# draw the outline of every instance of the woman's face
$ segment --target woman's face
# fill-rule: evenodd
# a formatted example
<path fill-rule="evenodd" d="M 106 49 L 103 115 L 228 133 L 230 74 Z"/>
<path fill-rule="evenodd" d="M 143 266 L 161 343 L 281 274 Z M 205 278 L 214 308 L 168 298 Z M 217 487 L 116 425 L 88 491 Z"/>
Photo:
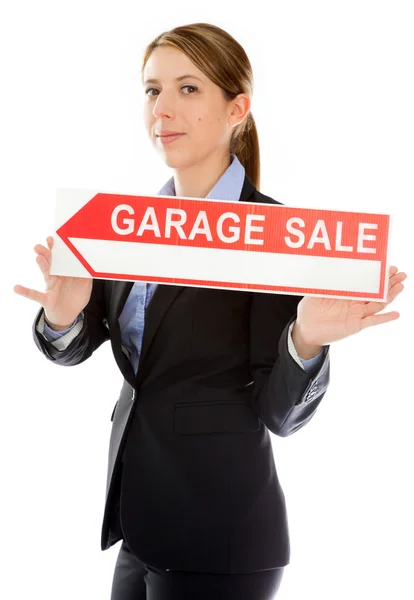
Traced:
<path fill-rule="evenodd" d="M 190 60 L 184 53 L 172 47 L 164 46 L 155 49 L 148 60 L 143 73 L 145 99 L 144 118 L 146 128 L 152 142 L 169 167 L 176 169 L 186 168 L 202 161 L 213 153 L 228 154 L 232 128 L 242 120 L 250 105 L 248 98 L 239 96 L 233 101 L 226 100 L 220 87 L 207 78 Z M 158 137 L 171 132 L 183 134 L 176 138 Z"/>

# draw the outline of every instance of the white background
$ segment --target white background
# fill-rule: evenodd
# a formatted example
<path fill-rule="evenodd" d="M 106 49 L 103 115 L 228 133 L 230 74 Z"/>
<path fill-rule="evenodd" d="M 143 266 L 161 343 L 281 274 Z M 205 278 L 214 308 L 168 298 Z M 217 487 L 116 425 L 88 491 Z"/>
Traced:
<path fill-rule="evenodd" d="M 331 386 L 311 423 L 289 438 L 273 438 L 276 463 L 288 505 L 292 553 L 278 596 L 279 600 L 373 598 L 407 600 L 414 597 L 412 568 L 414 531 L 413 506 L 413 317 L 414 86 L 413 82 L 414 30 L 413 4 L 409 0 L 283 1 L 253 3 L 138 1 L 71 0 L 9 3 L 0 13 L 1 99 L 1 289 L 2 339 L 0 368 L 1 428 L 1 560 L 0 597 L 9 599 L 108 599 L 119 544 L 102 553 L 100 547 L 111 414 L 122 380 L 107 343 L 87 363 L 68 369 L 49 363 L 32 342 L 31 325 L 39 306 L 13 293 L 14 283 L 44 289 L 32 247 L 51 233 L 56 187 L 68 187 L 124 193 L 154 194 L 172 173 L 152 150 L 142 125 L 140 67 L 144 47 L 162 30 L 203 20 L 225 28 L 246 48 L 256 77 L 252 109 L 261 139 L 262 192 L 289 205 L 393 213 L 391 262 L 409 274 L 405 291 L 394 304 L 401 313 L 400 320 L 368 330 L 331 346 Z"/>

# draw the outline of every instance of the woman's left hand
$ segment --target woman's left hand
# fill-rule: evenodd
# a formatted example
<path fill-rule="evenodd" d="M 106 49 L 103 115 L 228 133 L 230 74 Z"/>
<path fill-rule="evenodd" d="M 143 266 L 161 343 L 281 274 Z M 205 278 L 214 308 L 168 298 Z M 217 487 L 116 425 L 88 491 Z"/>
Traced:
<path fill-rule="evenodd" d="M 347 337 L 369 327 L 388 322 L 399 318 L 399 313 L 395 311 L 377 314 L 392 302 L 404 289 L 402 282 L 408 276 L 403 272 L 398 272 L 398 267 L 392 266 L 389 271 L 388 294 L 386 302 L 370 302 L 305 296 L 298 304 L 296 321 L 294 327 L 295 336 L 301 345 L 316 348 Z"/>

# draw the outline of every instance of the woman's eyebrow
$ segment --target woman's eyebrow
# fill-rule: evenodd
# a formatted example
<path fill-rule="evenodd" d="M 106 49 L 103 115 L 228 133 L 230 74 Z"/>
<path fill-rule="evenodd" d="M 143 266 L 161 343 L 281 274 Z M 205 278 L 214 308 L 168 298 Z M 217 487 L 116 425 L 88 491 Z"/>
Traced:
<path fill-rule="evenodd" d="M 191 78 L 196 79 L 202 82 L 202 80 L 198 77 L 194 75 L 190 74 L 186 74 L 176 78 L 176 81 L 180 81 L 182 80 Z M 148 84 L 149 83 L 159 83 L 159 80 L 155 78 L 150 78 L 144 81 L 144 85 Z"/>

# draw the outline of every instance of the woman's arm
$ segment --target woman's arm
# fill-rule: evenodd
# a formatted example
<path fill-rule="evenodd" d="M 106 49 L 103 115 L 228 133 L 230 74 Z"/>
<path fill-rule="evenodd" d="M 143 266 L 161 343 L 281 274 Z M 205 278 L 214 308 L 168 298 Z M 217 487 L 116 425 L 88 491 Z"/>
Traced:
<path fill-rule="evenodd" d="M 83 311 L 83 317 L 71 329 L 71 331 L 66 334 L 57 341 L 48 340 L 39 330 L 39 323 L 44 316 L 44 312 L 43 307 L 37 314 L 33 324 L 33 336 L 36 345 L 43 354 L 50 360 L 60 365 L 69 366 L 73 366 L 81 363 L 91 356 L 94 351 L 104 342 L 109 339 L 109 332 L 104 323 L 104 289 L 105 281 L 94 278 L 91 297 L 87 305 Z M 69 343 L 63 341 L 69 335 Z"/>
<path fill-rule="evenodd" d="M 255 411 L 264 424 L 275 434 L 285 437 L 295 432 L 312 418 L 326 391 L 329 381 L 329 345 L 323 347 L 320 361 L 314 369 L 307 373 L 295 360 L 288 350 L 288 328 L 296 319 L 297 306 L 302 297 L 289 295 L 258 293 L 254 293 L 252 297 L 250 331 L 250 368 L 254 383 L 253 402 Z"/>

